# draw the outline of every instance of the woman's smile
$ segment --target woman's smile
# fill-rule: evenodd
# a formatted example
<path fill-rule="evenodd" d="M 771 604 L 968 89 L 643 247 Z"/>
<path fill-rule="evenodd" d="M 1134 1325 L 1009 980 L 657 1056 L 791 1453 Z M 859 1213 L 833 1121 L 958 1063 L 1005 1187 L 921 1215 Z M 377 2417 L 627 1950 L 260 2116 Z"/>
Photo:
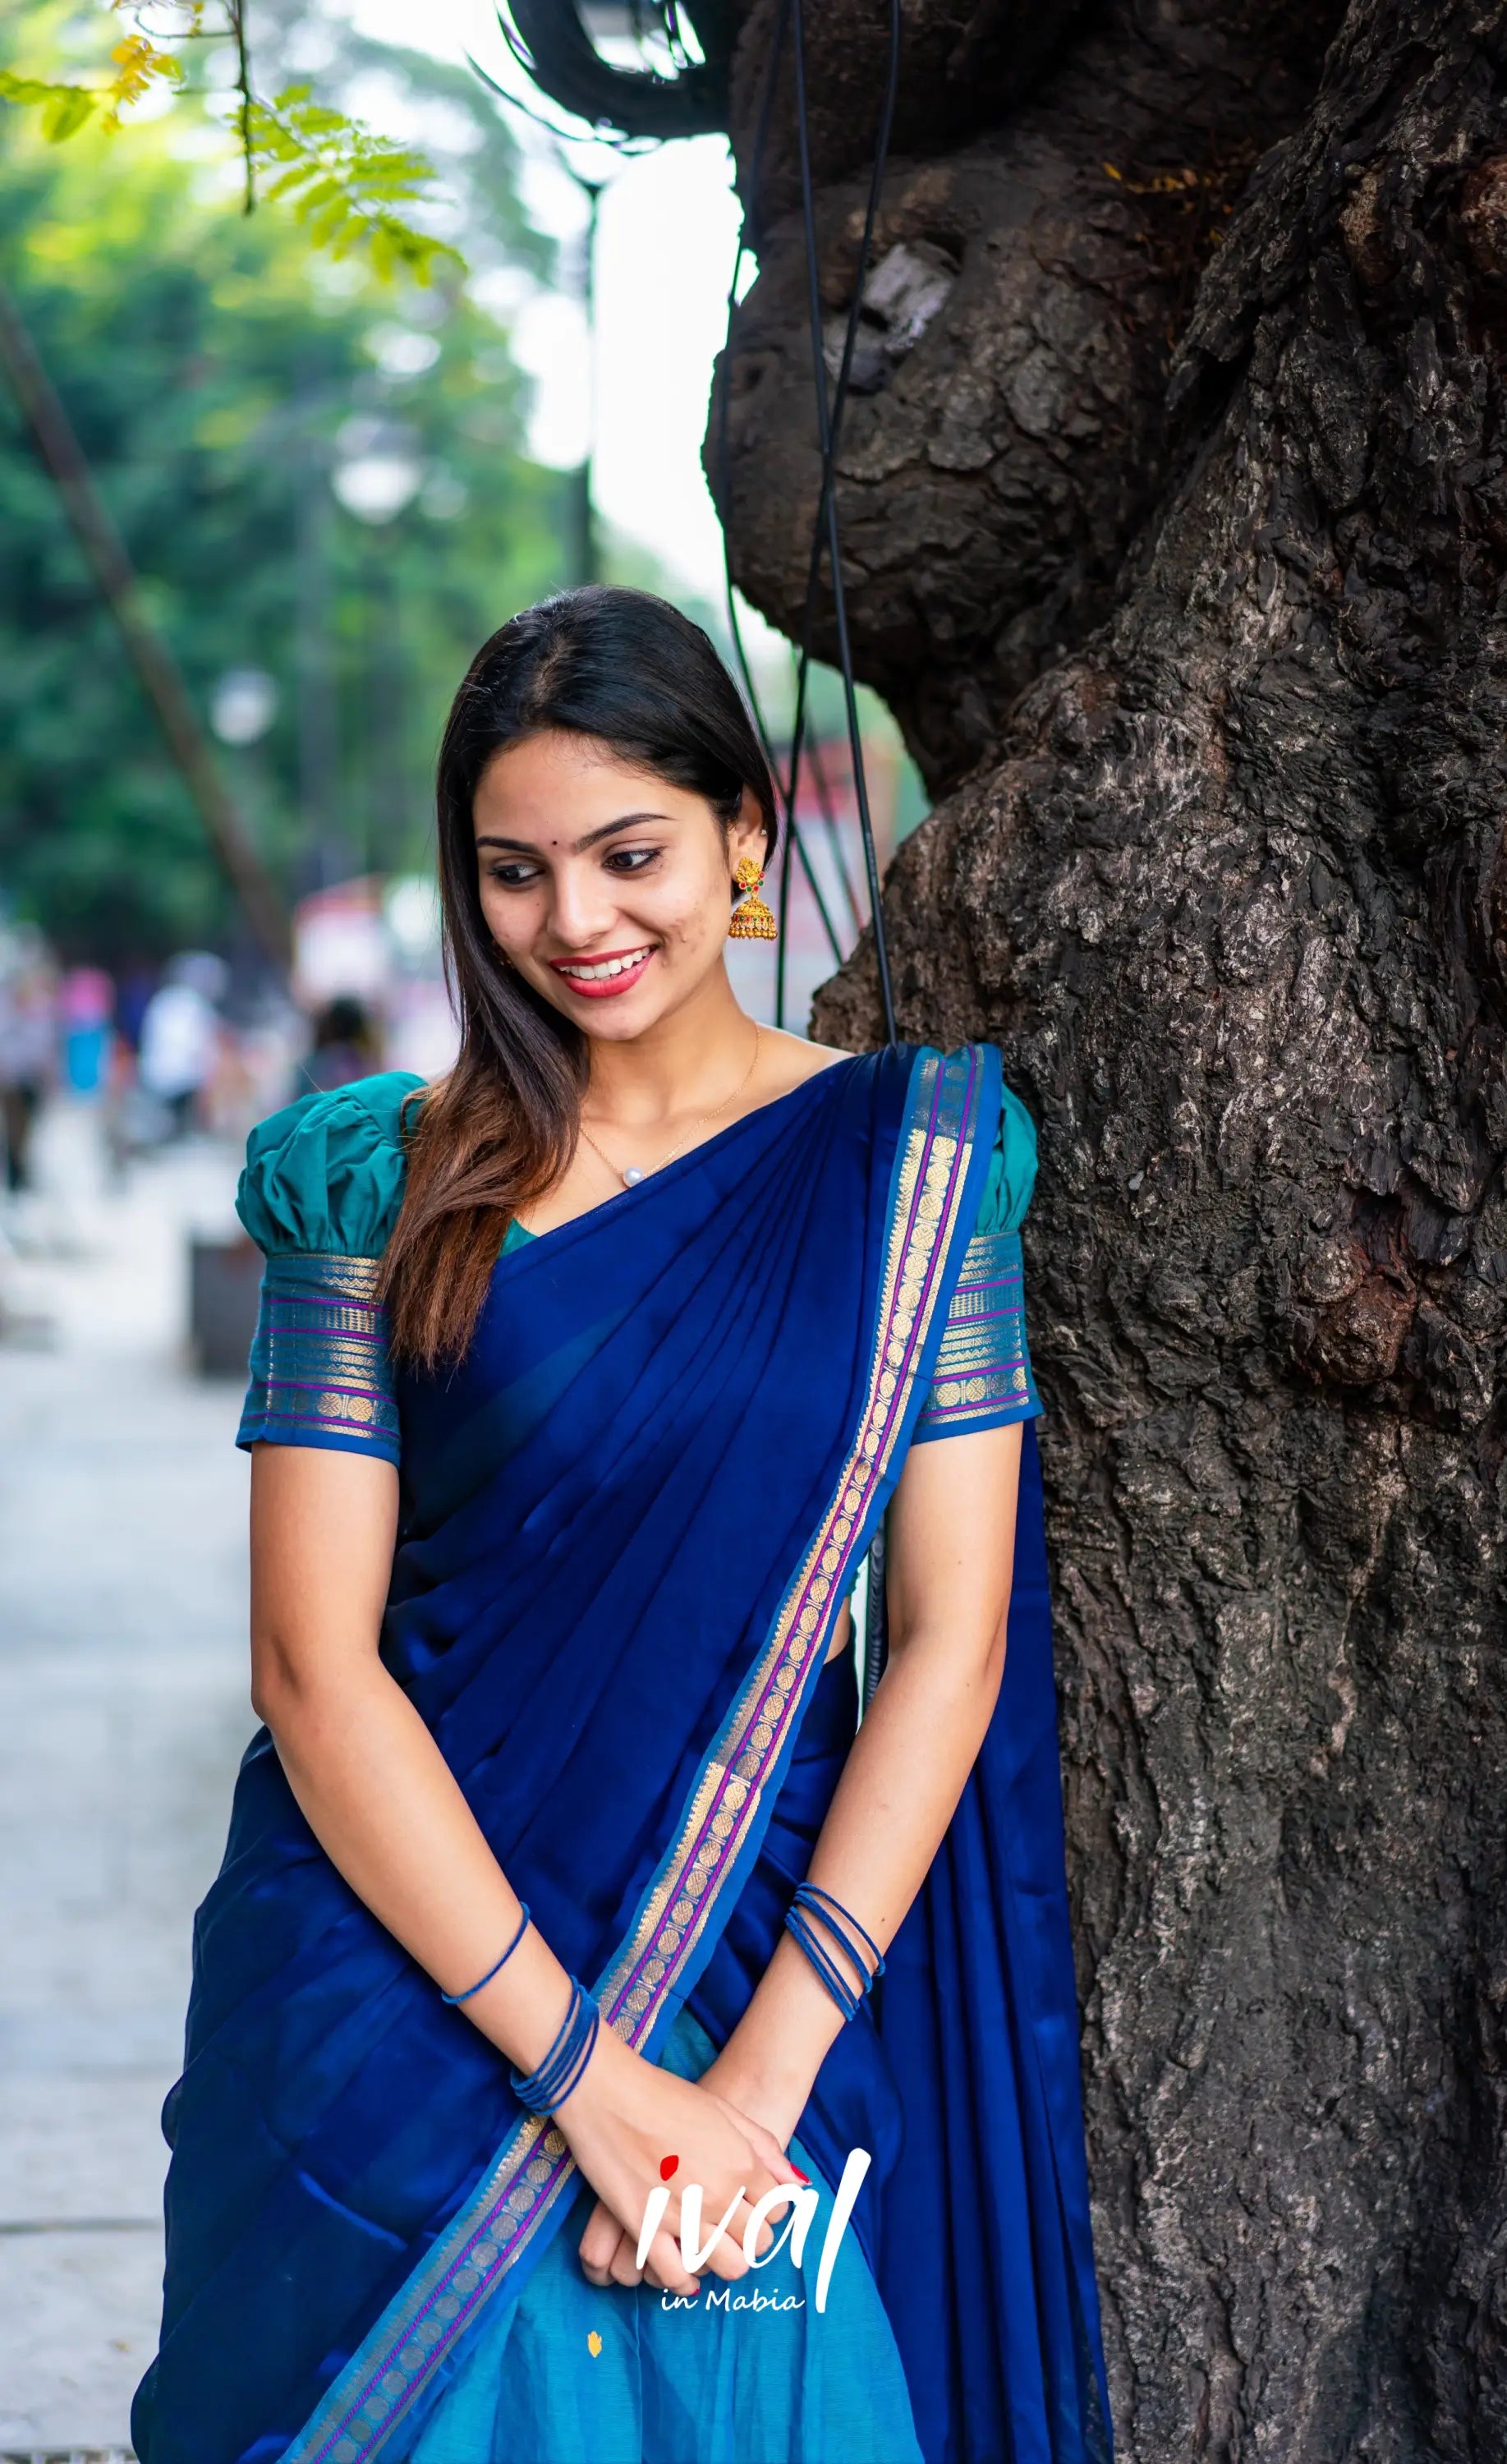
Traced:
<path fill-rule="evenodd" d="M 640 980 L 655 953 L 655 943 L 587 957 L 552 958 L 546 963 L 576 991 L 590 999 L 609 998 L 623 993 Z"/>
<path fill-rule="evenodd" d="M 723 1092 L 749 1035 L 723 965 L 739 861 L 766 846 L 766 809 L 750 788 L 724 813 L 696 789 L 649 773 L 608 744 L 541 726 L 496 750 L 484 765 L 471 796 L 470 825 L 481 922 L 513 969 L 593 1045 L 628 1046 L 645 1035 L 682 1034 L 694 1079 Z M 614 1109 L 597 1094 L 599 1117 Z"/>

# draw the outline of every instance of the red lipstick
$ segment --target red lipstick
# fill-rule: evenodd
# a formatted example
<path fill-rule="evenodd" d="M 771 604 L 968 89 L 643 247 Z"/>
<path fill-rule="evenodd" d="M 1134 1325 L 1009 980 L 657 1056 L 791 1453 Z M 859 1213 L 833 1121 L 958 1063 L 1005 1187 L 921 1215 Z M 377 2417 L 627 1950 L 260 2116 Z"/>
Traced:
<path fill-rule="evenodd" d="M 619 996 L 639 981 L 655 953 L 653 945 L 631 945 L 624 949 L 548 961 L 553 970 L 579 996 L 593 1001 Z M 585 969 L 612 968 L 610 973 L 583 976 L 574 971 Z"/>

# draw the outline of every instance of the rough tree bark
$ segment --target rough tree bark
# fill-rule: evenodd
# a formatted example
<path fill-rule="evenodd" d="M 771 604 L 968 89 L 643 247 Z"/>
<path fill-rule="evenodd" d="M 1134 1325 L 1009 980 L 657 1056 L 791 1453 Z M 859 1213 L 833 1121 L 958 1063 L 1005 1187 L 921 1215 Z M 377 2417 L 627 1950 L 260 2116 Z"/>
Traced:
<path fill-rule="evenodd" d="M 1507 319 L 1507 22 L 1491 0 L 1114 0 L 1081 11 L 906 0 L 907 69 L 839 490 L 859 668 L 889 696 L 943 804 L 892 868 L 885 902 L 904 1034 L 994 1038 L 1040 1129 L 1040 1177 L 1024 1239 L 1055 1573 L 1098 2245 L 1122 2453 L 1135 2464 L 1263 2457 L 1293 2464 L 1498 2464 L 1507 2452 L 1507 1747 L 1503 1607 L 1507 1553 L 1507 668 L 1503 355 Z M 797 627 L 818 474 L 787 84 L 758 183 L 750 159 L 775 0 L 753 0 L 733 62 L 731 120 L 761 250 L 708 441 L 742 587 L 787 630 Z M 808 7 L 825 307 L 845 311 L 885 33 L 882 0 Z M 857 1045 L 877 1038 L 868 951 L 820 999 L 819 1032 Z"/>

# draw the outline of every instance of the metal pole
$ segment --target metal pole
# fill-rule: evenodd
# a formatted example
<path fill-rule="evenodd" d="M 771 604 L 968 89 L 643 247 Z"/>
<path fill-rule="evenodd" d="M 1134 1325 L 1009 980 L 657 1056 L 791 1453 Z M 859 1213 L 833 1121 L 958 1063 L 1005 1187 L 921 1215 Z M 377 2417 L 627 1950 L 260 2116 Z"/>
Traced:
<path fill-rule="evenodd" d="M 339 806 L 339 770 L 335 688 L 330 652 L 330 490 L 326 457 L 314 424 L 318 396 L 306 385 L 296 401 L 299 422 L 295 438 L 297 607 L 295 628 L 298 794 L 307 861 L 312 861 L 316 888 L 325 888 L 353 870 L 341 827 Z"/>
<path fill-rule="evenodd" d="M 147 614 L 134 568 L 98 491 L 68 417 L 9 293 L 0 282 L 0 359 L 42 458 L 55 483 L 70 521 L 198 811 L 207 838 L 229 876 L 262 949 L 281 971 L 292 954 L 290 925 L 285 904 L 218 769 L 177 664 Z"/>
<path fill-rule="evenodd" d="M 605 184 L 589 180 L 577 171 L 561 151 L 560 162 L 587 202 L 587 219 L 582 240 L 579 296 L 585 323 L 588 360 L 587 385 L 588 429 L 585 456 L 570 477 L 570 518 L 572 580 L 578 584 L 595 583 L 600 578 L 600 560 L 592 492 L 597 407 L 595 262 L 601 197 Z"/>

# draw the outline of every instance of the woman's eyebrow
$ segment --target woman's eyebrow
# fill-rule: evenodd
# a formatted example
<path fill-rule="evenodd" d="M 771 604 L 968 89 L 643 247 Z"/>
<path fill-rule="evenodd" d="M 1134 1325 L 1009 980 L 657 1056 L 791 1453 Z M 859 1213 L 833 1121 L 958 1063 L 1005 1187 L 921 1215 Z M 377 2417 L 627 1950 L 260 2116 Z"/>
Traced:
<path fill-rule="evenodd" d="M 655 812 L 636 812 L 622 816 L 592 830 L 574 843 L 571 852 L 581 852 L 617 832 L 646 822 L 666 822 L 670 816 Z M 477 833 L 475 843 L 478 847 L 489 847 L 535 855 L 540 852 L 536 844 L 515 840 L 491 833 Z"/>

